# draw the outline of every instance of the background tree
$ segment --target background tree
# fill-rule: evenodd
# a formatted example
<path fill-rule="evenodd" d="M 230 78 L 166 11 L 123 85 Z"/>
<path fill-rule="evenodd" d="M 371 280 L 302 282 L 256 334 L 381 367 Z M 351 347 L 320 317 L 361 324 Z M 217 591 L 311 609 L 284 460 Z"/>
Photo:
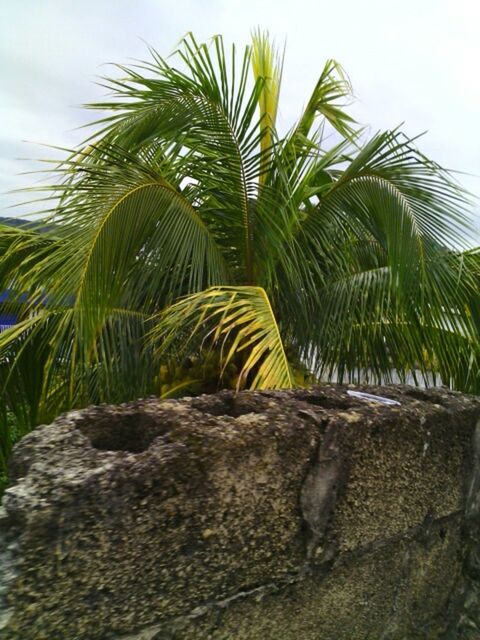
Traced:
<path fill-rule="evenodd" d="M 355 381 L 367 375 L 373 381 L 389 381 L 393 375 L 438 376 L 453 387 L 471 391 L 478 388 L 476 253 L 462 253 L 468 242 L 468 197 L 447 172 L 417 151 L 416 144 L 397 129 L 366 137 L 345 110 L 352 91 L 348 80 L 338 63 L 328 60 L 298 122 L 284 135 L 276 126 L 283 63 L 266 35 L 258 32 L 239 56 L 234 46 L 227 52 L 219 35 L 204 45 L 188 34 L 175 53 L 177 66 L 151 49 L 152 60 L 130 68 L 119 66 L 122 78 L 105 80 L 112 99 L 89 107 L 104 112 L 87 142 L 53 167 L 51 184 L 45 186 L 43 217 L 52 228 L 1 230 L 0 287 L 24 294 L 18 325 L 0 334 L 0 387 L 3 401 L 27 429 L 65 409 L 101 401 L 120 401 L 153 393 L 171 394 L 226 386 L 260 388 L 290 387 L 315 378 Z"/>

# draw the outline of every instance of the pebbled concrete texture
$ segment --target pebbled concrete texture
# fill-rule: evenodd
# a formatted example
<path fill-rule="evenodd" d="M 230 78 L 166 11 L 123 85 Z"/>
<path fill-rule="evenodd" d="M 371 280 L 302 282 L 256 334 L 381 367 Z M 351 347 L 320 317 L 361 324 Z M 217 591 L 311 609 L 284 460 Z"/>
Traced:
<path fill-rule="evenodd" d="M 228 393 L 162 402 L 154 398 L 116 406 L 93 407 L 63 415 L 51 425 L 38 428 L 16 446 L 11 462 L 12 485 L 6 492 L 0 517 L 2 572 L 0 579 L 0 638 L 25 640 L 170 639 L 387 640 L 480 638 L 479 572 L 480 436 L 475 426 L 480 413 L 480 400 L 444 390 L 420 390 L 409 387 L 369 387 L 362 390 L 399 401 L 400 405 L 387 405 L 347 395 L 353 387 L 326 385 L 308 390 Z"/>

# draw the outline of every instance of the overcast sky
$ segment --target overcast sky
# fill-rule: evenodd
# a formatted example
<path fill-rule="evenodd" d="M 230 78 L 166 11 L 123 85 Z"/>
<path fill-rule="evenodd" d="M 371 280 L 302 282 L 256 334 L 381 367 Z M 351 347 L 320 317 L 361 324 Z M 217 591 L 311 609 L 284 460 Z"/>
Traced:
<path fill-rule="evenodd" d="M 480 75 L 477 70 L 480 57 L 480 2 L 474 0 L 345 0 L 334 2 L 311 0 L 125 0 L 0 0 L 0 67 L 2 76 L 0 102 L 0 215 L 22 215 L 22 209 L 6 209 L 15 199 L 5 191 L 38 182 L 38 176 L 19 176 L 33 165 L 17 159 L 47 157 L 50 153 L 32 142 L 69 146 L 79 143 L 86 133 L 75 129 L 93 117 L 79 106 L 102 97 L 104 90 L 94 84 L 97 77 L 114 72 L 104 63 L 149 57 L 144 40 L 167 56 L 183 34 L 192 30 L 200 40 L 220 32 L 227 41 L 245 44 L 253 27 L 267 28 L 280 43 L 287 41 L 280 114 L 282 125 L 291 126 L 307 100 L 325 60 L 332 56 L 344 66 L 354 86 L 356 101 L 352 108 L 354 116 L 374 132 L 403 123 L 408 135 L 429 131 L 419 144 L 424 152 L 445 167 L 479 176 L 480 170 Z M 478 197 L 480 193 L 480 177 L 461 176 L 461 182 Z"/>

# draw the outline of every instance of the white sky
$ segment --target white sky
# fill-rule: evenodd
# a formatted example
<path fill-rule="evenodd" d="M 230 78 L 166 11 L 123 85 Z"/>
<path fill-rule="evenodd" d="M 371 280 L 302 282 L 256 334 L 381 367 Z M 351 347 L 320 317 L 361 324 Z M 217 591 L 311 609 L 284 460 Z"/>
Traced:
<path fill-rule="evenodd" d="M 179 0 L 0 0 L 0 215 L 22 215 L 22 208 L 6 208 L 19 199 L 4 192 L 39 181 L 38 176 L 17 175 L 35 165 L 17 159 L 47 157 L 52 153 L 30 142 L 72 146 L 86 135 L 75 128 L 91 120 L 94 114 L 80 110 L 79 105 L 101 98 L 105 91 L 94 84 L 96 77 L 115 73 L 103 63 L 128 61 L 132 58 L 148 58 L 145 40 L 165 55 L 169 54 L 182 35 L 191 30 L 199 40 L 220 32 L 227 42 L 246 43 L 253 27 L 267 28 L 280 43 L 287 39 L 280 117 L 284 126 L 292 125 L 307 100 L 326 59 L 332 56 L 344 66 L 353 84 L 357 100 L 352 109 L 353 115 L 373 132 L 403 123 L 408 135 L 429 131 L 419 143 L 422 151 L 447 168 L 480 176 L 480 1 L 474 0 L 343 0 L 335 3 L 311 0 Z M 480 177 L 460 176 L 461 183 L 480 197 Z"/>

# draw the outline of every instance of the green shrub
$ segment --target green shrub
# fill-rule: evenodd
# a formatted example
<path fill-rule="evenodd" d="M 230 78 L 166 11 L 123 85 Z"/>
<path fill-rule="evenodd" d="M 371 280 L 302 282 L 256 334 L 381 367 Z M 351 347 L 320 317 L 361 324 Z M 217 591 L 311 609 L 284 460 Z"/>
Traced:
<path fill-rule="evenodd" d="M 0 497 L 3 493 L 8 484 L 8 461 L 12 448 L 16 441 L 20 439 L 21 436 L 18 423 L 13 413 L 9 411 L 4 407 L 0 414 Z"/>

